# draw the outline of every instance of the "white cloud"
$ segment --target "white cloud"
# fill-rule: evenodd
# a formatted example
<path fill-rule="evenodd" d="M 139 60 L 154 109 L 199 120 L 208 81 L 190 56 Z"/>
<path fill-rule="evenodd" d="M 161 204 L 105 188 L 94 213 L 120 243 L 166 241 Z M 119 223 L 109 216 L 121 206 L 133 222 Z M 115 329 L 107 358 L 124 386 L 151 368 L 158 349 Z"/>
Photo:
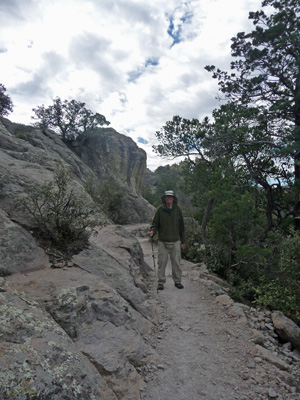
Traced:
<path fill-rule="evenodd" d="M 29 1 L 13 0 L 9 2 L 0 0 L 0 67 L 1 79 L 14 103 L 14 112 L 8 117 L 15 122 L 31 123 L 32 108 L 42 104 L 51 104 L 54 97 L 58 96 L 64 99 L 83 101 L 92 111 L 102 113 L 116 130 L 133 138 L 148 154 L 148 166 L 152 169 L 166 162 L 152 152 L 151 146 L 156 143 L 155 132 L 175 115 L 201 119 L 217 107 L 217 84 L 204 69 L 205 65 L 213 64 L 224 69 L 229 67 L 230 59 L 230 39 L 240 31 L 249 31 L 253 27 L 248 19 L 248 12 L 260 9 L 260 0 L 231 0 L 229 5 L 225 0 L 153 0 L 147 3 L 142 0 L 51 0 Z M 149 143 L 140 143 L 140 138 Z"/>

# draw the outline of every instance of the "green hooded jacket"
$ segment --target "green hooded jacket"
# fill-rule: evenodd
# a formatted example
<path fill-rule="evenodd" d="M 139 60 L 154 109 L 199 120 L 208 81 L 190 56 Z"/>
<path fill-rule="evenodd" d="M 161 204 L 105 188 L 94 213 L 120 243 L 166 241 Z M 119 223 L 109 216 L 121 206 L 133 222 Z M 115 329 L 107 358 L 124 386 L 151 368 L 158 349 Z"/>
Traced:
<path fill-rule="evenodd" d="M 174 199 L 172 209 L 166 208 L 165 197 L 163 195 L 162 200 L 163 204 L 157 208 L 150 228 L 153 232 L 155 236 L 156 232 L 158 236 L 158 240 L 165 242 L 175 242 L 180 240 L 183 245 L 185 242 L 185 234 L 184 221 L 181 209 L 177 204 L 177 199 L 174 195 Z"/>

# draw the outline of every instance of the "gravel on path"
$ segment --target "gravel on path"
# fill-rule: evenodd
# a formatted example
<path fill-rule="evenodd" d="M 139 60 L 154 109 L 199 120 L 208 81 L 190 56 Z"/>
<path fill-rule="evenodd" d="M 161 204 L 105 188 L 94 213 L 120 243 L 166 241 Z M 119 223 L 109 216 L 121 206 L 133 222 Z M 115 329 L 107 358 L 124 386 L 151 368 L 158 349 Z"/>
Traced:
<path fill-rule="evenodd" d="M 167 280 L 164 291 L 156 291 L 157 284 L 154 270 L 151 284 L 153 297 L 157 300 L 159 313 L 159 325 L 148 339 L 157 352 L 159 357 L 155 364 L 146 365 L 141 371 L 144 375 L 147 385 L 141 392 L 141 400 L 235 400 L 254 400 L 275 398 L 279 400 L 299 399 L 299 394 L 289 394 L 289 389 L 280 387 L 281 393 L 278 389 L 277 375 L 281 373 L 278 368 L 250 354 L 254 347 L 253 338 L 253 332 L 244 313 L 226 313 L 226 305 L 222 305 L 216 302 L 216 294 L 209 282 L 199 278 L 199 274 L 195 265 L 182 259 L 183 281 L 184 289 L 177 289 L 172 281 L 170 262 L 167 267 Z M 139 240 L 143 250 L 145 261 L 154 269 L 152 249 L 149 239 L 140 237 Z M 155 260 L 157 260 L 157 249 L 154 245 Z"/>

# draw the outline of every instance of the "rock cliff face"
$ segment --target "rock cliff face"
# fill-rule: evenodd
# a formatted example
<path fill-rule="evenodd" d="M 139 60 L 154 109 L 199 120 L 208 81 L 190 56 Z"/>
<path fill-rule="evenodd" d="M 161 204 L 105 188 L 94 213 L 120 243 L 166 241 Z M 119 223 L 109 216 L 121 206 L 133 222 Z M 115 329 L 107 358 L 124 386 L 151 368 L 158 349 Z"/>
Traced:
<path fill-rule="evenodd" d="M 101 128 L 93 131 L 78 141 L 73 142 L 74 151 L 78 154 L 81 160 L 93 170 L 99 179 L 103 180 L 112 179 L 118 185 L 128 190 L 129 189 L 135 194 L 141 196 L 141 187 L 146 167 L 146 154 L 143 149 L 138 148 L 131 138 L 120 134 L 111 128 Z"/>
<path fill-rule="evenodd" d="M 139 399 L 139 394 L 144 382 L 138 371 L 141 366 L 156 355 L 144 339 L 157 323 L 153 306 L 147 289 L 150 269 L 144 261 L 142 251 L 136 238 L 119 225 L 112 224 L 97 229 L 96 235 L 91 236 L 89 246 L 74 256 L 68 263 L 54 264 L 50 262 L 48 249 L 40 247 L 33 235 L 31 221 L 13 206 L 15 198 L 24 192 L 25 184 L 42 184 L 52 181 L 58 162 L 68 166 L 73 173 L 69 183 L 74 190 L 85 193 L 90 202 L 94 201 L 85 191 L 86 184 L 91 177 L 101 186 L 103 180 L 115 185 L 124 195 L 119 215 L 125 223 L 146 222 L 153 216 L 153 208 L 139 195 L 146 162 L 145 153 L 130 140 L 110 129 L 92 133 L 68 148 L 52 130 L 42 132 L 34 127 L 11 123 L 8 119 L 0 118 L 0 350 L 1 354 L 0 373 L 0 399 L 23 400 L 30 398 L 41 400 L 81 399 L 108 400 L 129 400 Z"/>
<path fill-rule="evenodd" d="M 122 193 L 122 197 L 121 206 L 116 216 L 117 222 L 124 224 L 128 224 L 147 221 L 151 219 L 154 213 L 154 208 L 146 201 L 141 196 L 141 189 L 146 168 L 146 153 L 136 145 L 132 139 L 124 135 L 119 134 L 113 128 L 102 128 L 89 132 L 89 134 L 72 143 L 71 148 L 78 155 L 85 165 L 89 166 L 96 175 L 99 180 L 111 188 L 118 188 Z"/>

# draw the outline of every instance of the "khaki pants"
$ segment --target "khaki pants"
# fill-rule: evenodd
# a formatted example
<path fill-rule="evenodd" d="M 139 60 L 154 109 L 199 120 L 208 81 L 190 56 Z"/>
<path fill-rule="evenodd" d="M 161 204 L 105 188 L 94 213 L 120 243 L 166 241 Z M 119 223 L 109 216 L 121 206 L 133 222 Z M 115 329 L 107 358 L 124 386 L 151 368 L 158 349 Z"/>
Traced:
<path fill-rule="evenodd" d="M 166 280 L 165 272 L 168 260 L 168 256 L 170 253 L 170 257 L 172 268 L 172 277 L 175 283 L 181 283 L 182 272 L 180 267 L 181 255 L 181 251 L 180 240 L 173 243 L 166 243 L 158 240 L 158 283 L 165 284 Z"/>

